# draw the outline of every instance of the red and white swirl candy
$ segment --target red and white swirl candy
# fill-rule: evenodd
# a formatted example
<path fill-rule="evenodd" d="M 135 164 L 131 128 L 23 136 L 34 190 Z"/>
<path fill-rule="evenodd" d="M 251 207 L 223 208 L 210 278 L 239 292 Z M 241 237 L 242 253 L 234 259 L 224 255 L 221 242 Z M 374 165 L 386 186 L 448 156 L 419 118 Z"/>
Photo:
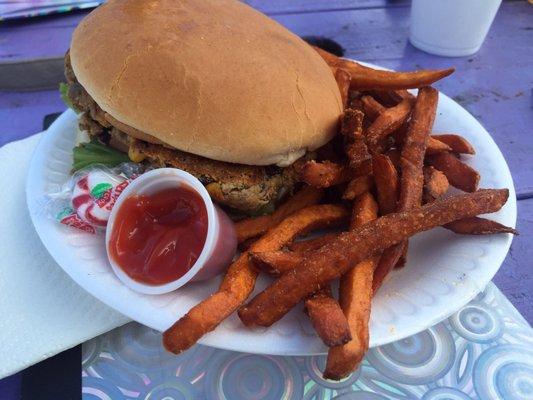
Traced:
<path fill-rule="evenodd" d="M 79 177 L 75 184 L 72 192 L 71 203 L 72 208 L 81 220 L 91 225 L 99 227 L 106 227 L 111 210 L 116 200 L 120 194 L 129 183 L 124 177 L 99 170 L 95 170 Z"/>

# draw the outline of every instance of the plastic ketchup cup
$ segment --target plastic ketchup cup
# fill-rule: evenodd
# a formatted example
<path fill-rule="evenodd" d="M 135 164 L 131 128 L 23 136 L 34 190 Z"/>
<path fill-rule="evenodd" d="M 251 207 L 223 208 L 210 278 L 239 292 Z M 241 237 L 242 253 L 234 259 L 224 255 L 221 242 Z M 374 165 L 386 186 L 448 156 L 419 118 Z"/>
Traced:
<path fill-rule="evenodd" d="M 120 195 L 111 211 L 106 232 L 106 248 L 111 267 L 118 278 L 127 286 L 135 291 L 147 294 L 161 294 L 173 291 L 190 281 L 197 281 L 209 279 L 222 272 L 230 263 L 236 252 L 237 242 L 234 225 L 227 215 L 213 203 L 207 191 L 198 179 L 184 171 L 172 168 L 162 168 L 150 171 L 133 180 Z M 164 261 L 167 268 L 172 260 L 168 255 L 180 245 L 180 234 L 189 236 L 182 236 L 183 242 L 196 246 L 199 253 L 192 258 L 187 258 L 187 266 L 178 264 L 184 260 L 176 260 L 176 270 L 166 274 L 174 277 L 169 281 L 163 281 L 160 274 L 152 280 L 138 278 L 145 272 L 143 266 L 136 270 L 132 269 L 133 265 L 124 265 L 125 260 L 133 259 L 155 240 L 166 238 L 154 261 L 151 254 L 146 265 L 156 272 L 159 264 L 163 267 Z M 188 207 L 182 207 L 183 211 L 175 203 L 164 205 L 163 201 L 170 199 L 173 193 L 180 193 L 180 188 L 184 198 L 180 200 L 187 206 L 186 200 L 196 207 L 189 207 L 200 211 L 197 218 L 203 223 L 207 222 L 207 227 L 199 227 L 198 231 L 203 233 L 199 239 L 198 233 L 192 229 L 198 227 L 189 220 L 197 214 L 187 213 Z M 173 214 L 153 216 L 154 228 L 150 227 L 152 215 L 147 207 L 162 213 L 177 207 Z M 131 234 L 132 248 L 126 251 L 117 252 L 118 243 L 127 244 Z M 131 208 L 135 211 L 134 201 L 139 201 L 139 207 L 144 206 L 131 215 L 124 213 Z M 145 236 L 135 237 L 139 230 L 144 228 Z M 144 225 L 137 229 L 136 218 L 141 220 Z M 186 224 L 185 229 L 180 224 L 181 213 Z M 177 271 L 184 268 L 183 274 Z M 168 224 L 168 233 L 165 230 Z M 137 243 L 140 247 L 136 250 Z"/>

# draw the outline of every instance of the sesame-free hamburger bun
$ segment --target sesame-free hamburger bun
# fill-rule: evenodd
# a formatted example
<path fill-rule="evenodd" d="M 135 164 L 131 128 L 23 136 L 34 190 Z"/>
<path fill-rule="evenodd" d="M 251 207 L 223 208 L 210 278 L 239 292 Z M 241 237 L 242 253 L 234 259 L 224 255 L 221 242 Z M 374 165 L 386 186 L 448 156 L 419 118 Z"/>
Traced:
<path fill-rule="evenodd" d="M 241 2 L 233 0 L 111 0 L 88 15 L 74 31 L 70 51 L 72 68 L 77 80 L 105 113 L 123 125 L 145 134 L 151 141 L 186 152 L 216 160 L 239 164 L 287 166 L 309 150 L 314 150 L 329 141 L 336 132 L 342 108 L 340 94 L 331 70 L 316 52 L 302 40 L 271 19 Z"/>

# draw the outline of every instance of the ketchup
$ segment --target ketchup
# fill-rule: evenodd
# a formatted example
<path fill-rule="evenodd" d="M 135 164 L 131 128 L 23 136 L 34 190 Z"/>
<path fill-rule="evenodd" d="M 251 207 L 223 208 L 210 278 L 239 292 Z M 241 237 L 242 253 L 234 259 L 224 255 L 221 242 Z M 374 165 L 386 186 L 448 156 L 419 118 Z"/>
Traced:
<path fill-rule="evenodd" d="M 180 278 L 193 266 L 203 249 L 207 234 L 208 220 L 206 207 L 200 195 L 187 186 L 183 185 L 179 187 L 163 190 L 150 195 L 136 195 L 125 198 L 117 213 L 109 245 L 110 255 L 113 259 L 129 277 L 141 283 L 155 285 L 165 284 Z"/>

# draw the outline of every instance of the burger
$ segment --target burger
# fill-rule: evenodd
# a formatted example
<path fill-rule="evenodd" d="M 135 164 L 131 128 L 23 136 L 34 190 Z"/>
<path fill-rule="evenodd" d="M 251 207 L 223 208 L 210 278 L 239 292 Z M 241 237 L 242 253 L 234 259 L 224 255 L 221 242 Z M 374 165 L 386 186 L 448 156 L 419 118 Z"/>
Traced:
<path fill-rule="evenodd" d="M 268 208 L 297 185 L 295 161 L 312 157 L 313 151 L 330 141 L 337 131 L 342 108 L 341 97 L 331 70 L 322 59 L 309 45 L 274 21 L 239 1 L 229 0 L 110 0 L 87 16 L 74 31 L 71 46 L 65 57 L 65 73 L 68 87 L 67 96 L 80 113 L 79 126 L 96 142 L 124 153 L 132 161 L 155 167 L 176 167 L 192 173 L 205 185 L 213 200 L 230 209 L 249 214 Z"/>

